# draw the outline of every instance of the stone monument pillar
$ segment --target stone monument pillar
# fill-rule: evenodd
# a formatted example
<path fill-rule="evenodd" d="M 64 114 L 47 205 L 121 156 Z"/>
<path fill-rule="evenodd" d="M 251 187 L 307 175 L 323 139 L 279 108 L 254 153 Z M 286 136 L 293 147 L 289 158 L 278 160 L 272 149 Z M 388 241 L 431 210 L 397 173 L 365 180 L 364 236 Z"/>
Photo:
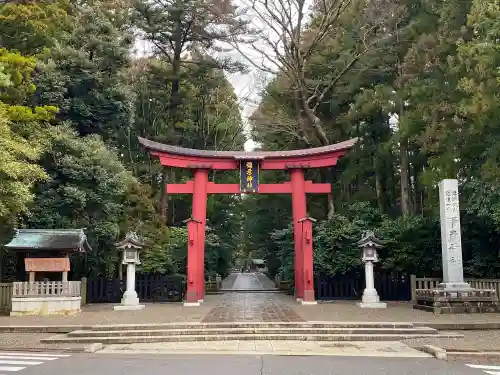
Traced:
<path fill-rule="evenodd" d="M 446 290 L 467 290 L 471 289 L 470 285 L 464 281 L 461 237 L 460 214 L 459 205 L 458 182 L 456 179 L 445 179 L 440 182 L 439 186 L 440 208 L 441 236 L 442 250 L 443 282 L 438 286 Z"/>
<path fill-rule="evenodd" d="M 117 248 L 122 251 L 123 257 L 122 263 L 127 265 L 126 291 L 124 293 L 121 301 L 121 305 L 114 306 L 114 310 L 122 311 L 125 310 L 138 310 L 143 309 L 146 305 L 140 305 L 138 296 L 135 290 L 135 279 L 136 265 L 140 264 L 139 256 L 139 252 L 144 245 L 140 242 L 136 233 L 134 232 L 128 232 L 126 238 L 121 242 L 116 244 Z"/>
<path fill-rule="evenodd" d="M 439 188 L 442 254 L 443 276 L 443 282 L 439 284 L 438 288 L 430 290 L 417 288 L 414 308 L 441 314 L 446 313 L 473 313 L 500 312 L 496 290 L 474 289 L 464 281 L 461 236 L 459 201 L 458 184 L 457 179 L 445 179 L 440 182 Z"/>

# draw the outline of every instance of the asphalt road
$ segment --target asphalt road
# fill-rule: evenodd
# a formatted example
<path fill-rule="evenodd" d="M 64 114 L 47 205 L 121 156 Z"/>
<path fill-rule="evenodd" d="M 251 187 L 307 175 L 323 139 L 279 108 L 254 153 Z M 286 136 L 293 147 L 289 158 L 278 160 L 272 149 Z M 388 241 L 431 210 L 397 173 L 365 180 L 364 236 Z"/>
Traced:
<path fill-rule="evenodd" d="M 41 360 L 35 365 L 28 365 L 19 370 L 2 371 L 1 366 L 16 366 L 11 364 L 4 365 L 0 364 L 0 374 L 7 375 L 114 375 L 271 375 L 394 375 L 426 374 L 431 375 L 476 375 L 487 374 L 482 369 L 469 368 L 462 363 L 441 361 L 434 359 L 409 359 L 387 358 L 351 357 L 314 357 L 230 355 L 143 355 L 74 354 L 70 356 L 49 360 Z M 22 359 L 18 362 L 31 361 Z"/>

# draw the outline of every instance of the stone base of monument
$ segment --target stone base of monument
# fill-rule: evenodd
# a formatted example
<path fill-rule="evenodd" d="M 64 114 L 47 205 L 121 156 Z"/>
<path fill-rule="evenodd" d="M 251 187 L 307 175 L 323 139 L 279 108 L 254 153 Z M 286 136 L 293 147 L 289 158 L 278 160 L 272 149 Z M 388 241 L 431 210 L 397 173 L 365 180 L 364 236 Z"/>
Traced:
<path fill-rule="evenodd" d="M 416 302 L 412 308 L 427 311 L 439 314 L 478 313 L 496 313 L 500 312 L 500 305 L 495 290 L 489 290 L 475 289 L 468 287 L 462 289 L 446 287 L 430 290 L 416 290 Z"/>

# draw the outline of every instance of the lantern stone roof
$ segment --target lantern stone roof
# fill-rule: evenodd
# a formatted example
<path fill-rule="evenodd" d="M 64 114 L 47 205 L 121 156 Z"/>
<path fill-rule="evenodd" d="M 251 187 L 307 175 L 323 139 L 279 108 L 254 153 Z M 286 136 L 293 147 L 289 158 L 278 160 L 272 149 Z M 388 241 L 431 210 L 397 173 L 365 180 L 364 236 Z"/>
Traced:
<path fill-rule="evenodd" d="M 140 137 L 138 137 L 139 141 L 143 146 L 152 151 L 161 152 L 182 156 L 201 157 L 212 157 L 242 160 L 252 160 L 276 158 L 282 158 L 319 155 L 349 149 L 353 147 L 358 140 L 355 138 L 334 144 L 320 147 L 296 150 L 278 151 L 220 151 L 202 150 L 186 148 L 163 144 Z"/>
<path fill-rule="evenodd" d="M 373 231 L 369 230 L 364 232 L 361 239 L 357 242 L 359 247 L 367 247 L 369 246 L 374 247 L 378 247 L 378 248 L 382 247 L 385 243 L 384 241 L 376 237 Z"/>
<path fill-rule="evenodd" d="M 56 251 L 81 252 L 87 252 L 92 250 L 87 241 L 87 237 L 85 234 L 83 229 L 16 229 L 14 237 L 9 243 L 5 245 L 6 248 L 18 251 L 28 251 L 33 250 L 48 251 L 52 250 Z"/>
<path fill-rule="evenodd" d="M 144 243 L 139 239 L 139 237 L 136 232 L 128 232 L 125 237 L 125 239 L 115 244 L 116 247 L 120 249 L 129 248 L 142 249 L 140 248 L 144 247 Z"/>

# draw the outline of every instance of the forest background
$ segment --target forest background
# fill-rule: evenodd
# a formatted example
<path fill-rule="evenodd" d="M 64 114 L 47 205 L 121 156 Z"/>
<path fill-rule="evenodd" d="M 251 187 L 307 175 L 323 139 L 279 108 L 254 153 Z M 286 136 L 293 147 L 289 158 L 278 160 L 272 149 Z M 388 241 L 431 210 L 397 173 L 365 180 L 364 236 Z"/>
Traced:
<path fill-rule="evenodd" d="M 75 266 L 72 277 L 93 276 L 116 278 L 119 261 L 113 244 L 129 230 L 136 230 L 148 243 L 142 255 L 142 270 L 167 274 L 185 274 L 187 230 L 182 222 L 190 216 L 191 196 L 166 196 L 165 182 L 184 182 L 192 177 L 189 171 L 164 169 L 138 145 L 137 136 L 184 147 L 212 150 L 241 150 L 248 137 L 264 150 L 287 150 L 323 146 L 358 136 L 358 145 L 333 168 L 308 172 L 308 179 L 332 183 L 332 195 L 308 197 L 309 214 L 318 220 L 314 229 L 314 272 L 328 276 L 358 270 L 361 262 L 356 243 L 365 229 L 374 229 L 386 242 L 379 267 L 424 276 L 441 276 L 438 181 L 444 178 L 459 178 L 464 268 L 468 276 L 495 278 L 500 276 L 500 88 L 500 4 L 495 0 L 318 0 L 311 4 L 303 0 L 240 0 L 237 4 L 227 0 L 35 0 L 0 3 L 0 245 L 9 242 L 15 228 L 85 228 L 93 251 Z M 237 259 L 265 258 L 271 276 L 293 277 L 293 252 L 290 197 L 257 195 L 209 196 L 205 266 L 207 276 L 226 275 Z M 243 99 L 237 97 L 227 75 L 255 68 L 271 78 L 259 92 L 260 100 L 249 119 L 242 117 Z M 2 248 L 0 279 L 7 281 L 16 278 L 16 258 Z M 261 182 L 287 181 L 287 174 L 268 170 L 261 174 Z M 212 173 L 210 179 L 219 183 L 238 182 L 238 173 Z M 138 38 L 152 46 L 150 54 L 139 56 L 133 52 Z"/>

